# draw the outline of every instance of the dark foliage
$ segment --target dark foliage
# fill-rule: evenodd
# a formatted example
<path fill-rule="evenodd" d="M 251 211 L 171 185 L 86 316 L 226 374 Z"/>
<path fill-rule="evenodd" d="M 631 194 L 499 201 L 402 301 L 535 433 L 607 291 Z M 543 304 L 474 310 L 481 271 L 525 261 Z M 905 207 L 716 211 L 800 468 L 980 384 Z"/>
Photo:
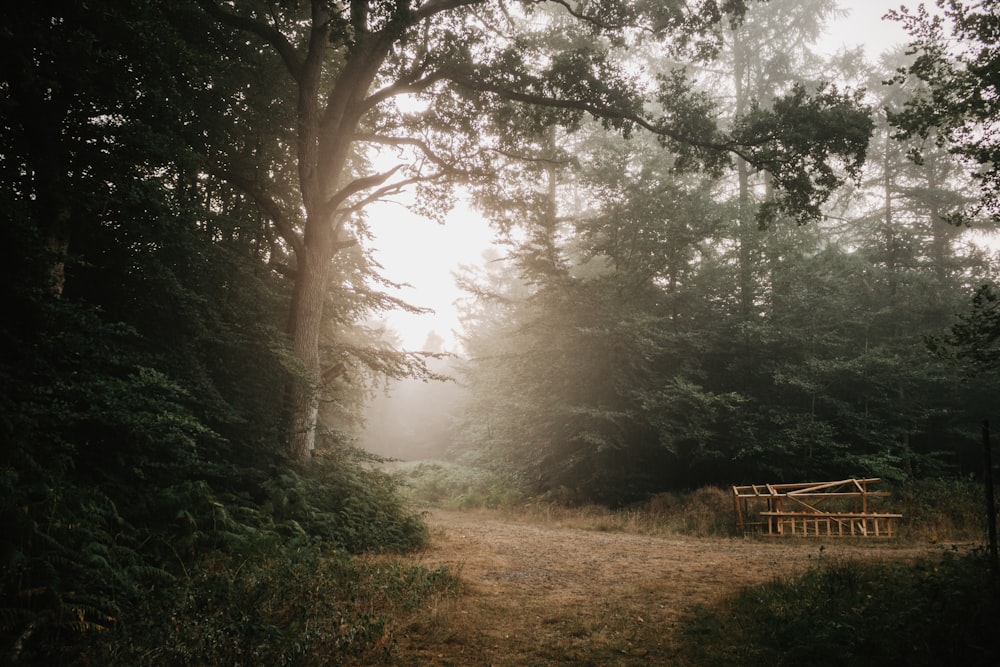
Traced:
<path fill-rule="evenodd" d="M 342 447 L 309 466 L 289 462 L 280 451 L 281 388 L 293 375 L 282 336 L 286 280 L 268 266 L 273 240 L 252 202 L 204 180 L 187 135 L 193 100 L 178 93 L 180 71 L 196 77 L 201 57 L 175 42 L 173 24 L 144 3 L 22 5 L 3 16 L 0 31 L 5 58 L 1 102 L 0 198 L 6 213 L 0 298 L 5 315 L 0 328 L 0 664 L 107 664 L 118 640 L 151 649 L 155 634 L 171 626 L 170 614 L 262 614 L 269 618 L 250 629 L 228 620 L 220 630 L 230 642 L 265 641 L 269 633 L 285 633 L 279 652 L 302 639 L 291 612 L 276 615 L 250 606 L 320 569 L 328 582 L 353 575 L 348 553 L 411 549 L 425 538 L 423 525 L 403 505 L 392 484 L 366 461 Z M 359 636 L 323 644 L 332 651 L 363 652 L 382 641 L 378 618 L 365 619 L 346 611 L 344 627 Z M 187 630 L 162 643 L 171 663 L 229 662 L 236 654 L 189 646 L 196 632 Z M 254 587 L 225 589 L 244 565 L 256 578 L 270 572 L 266 595 Z M 399 586 L 420 573 L 399 573 Z"/>
<path fill-rule="evenodd" d="M 984 667 L 995 664 L 1000 648 L 995 628 L 1000 621 L 1000 600 L 982 554 L 957 556 L 946 553 L 943 562 L 867 565 L 852 563 L 827 563 L 794 580 L 751 587 L 721 604 L 718 610 L 703 610 L 685 620 L 683 627 L 685 658 L 693 664 L 715 664 L 725 661 L 746 665 L 794 665 L 812 662 L 833 665 L 936 665 L 953 662 Z"/>

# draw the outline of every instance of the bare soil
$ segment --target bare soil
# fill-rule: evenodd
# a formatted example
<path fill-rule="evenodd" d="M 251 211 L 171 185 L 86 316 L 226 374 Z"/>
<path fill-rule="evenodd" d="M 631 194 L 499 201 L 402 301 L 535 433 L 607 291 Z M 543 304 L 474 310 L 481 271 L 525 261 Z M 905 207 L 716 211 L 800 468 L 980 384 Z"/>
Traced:
<path fill-rule="evenodd" d="M 739 588 L 797 574 L 824 560 L 908 560 L 941 557 L 944 546 L 870 539 L 656 537 L 617 532 L 603 532 L 521 520 L 491 512 L 434 511 L 427 516 L 433 543 L 415 560 L 428 567 L 446 566 L 462 581 L 459 594 L 439 600 L 410 619 L 396 634 L 398 664 L 440 666 L 603 665 L 675 665 L 677 640 L 674 631 L 683 615 L 698 605 L 714 604 Z"/>

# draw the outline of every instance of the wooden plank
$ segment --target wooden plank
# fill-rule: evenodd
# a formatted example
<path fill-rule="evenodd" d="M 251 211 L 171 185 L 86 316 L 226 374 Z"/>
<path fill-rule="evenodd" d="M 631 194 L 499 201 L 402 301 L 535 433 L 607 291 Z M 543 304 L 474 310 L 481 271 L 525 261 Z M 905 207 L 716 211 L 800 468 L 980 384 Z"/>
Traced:
<path fill-rule="evenodd" d="M 767 516 L 795 516 L 799 517 L 808 516 L 815 516 L 837 518 L 856 518 L 902 519 L 903 515 L 896 513 L 872 513 L 850 512 L 823 512 L 815 513 L 811 512 L 789 511 L 763 511 L 759 514 Z"/>

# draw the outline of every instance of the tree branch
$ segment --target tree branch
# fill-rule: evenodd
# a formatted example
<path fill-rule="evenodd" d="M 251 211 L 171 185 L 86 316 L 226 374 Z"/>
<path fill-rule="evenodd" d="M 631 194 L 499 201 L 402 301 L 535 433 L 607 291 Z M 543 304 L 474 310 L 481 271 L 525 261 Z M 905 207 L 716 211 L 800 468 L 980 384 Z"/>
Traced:
<path fill-rule="evenodd" d="M 284 213 L 278 203 L 261 188 L 248 179 L 218 167 L 214 167 L 209 170 L 213 175 L 226 181 L 241 191 L 253 200 L 271 219 L 280 236 L 290 245 L 296 256 L 300 258 L 304 256 L 304 245 L 302 239 L 295 229 L 291 221 Z"/>
<path fill-rule="evenodd" d="M 357 141 L 368 143 L 378 144 L 397 147 L 409 146 L 417 149 L 431 162 L 448 171 L 458 171 L 453 165 L 437 155 L 429 145 L 423 140 L 411 137 L 397 137 L 384 135 L 368 134 L 359 134 L 354 136 Z"/>
<path fill-rule="evenodd" d="M 387 171 L 355 179 L 335 193 L 328 199 L 324 206 L 324 210 L 327 215 L 331 215 L 337 208 L 353 195 L 373 187 L 377 187 L 383 183 L 404 166 L 402 165 L 398 165 Z"/>
<path fill-rule="evenodd" d="M 374 191 L 361 200 L 344 211 L 348 213 L 359 211 L 370 204 L 390 194 L 397 194 L 409 186 L 445 178 L 446 174 L 441 173 L 428 176 L 417 176 L 402 180 Z"/>
<path fill-rule="evenodd" d="M 214 0 L 196 0 L 204 11 L 214 18 L 233 28 L 249 32 L 256 35 L 272 46 L 277 51 L 291 75 L 298 80 L 302 73 L 302 62 L 293 46 L 280 31 L 259 21 L 226 11 L 217 5 Z"/>
<path fill-rule="evenodd" d="M 423 5 L 413 15 L 415 24 L 436 14 L 463 7 L 485 4 L 487 0 L 431 0 Z"/>
<path fill-rule="evenodd" d="M 420 92 L 425 90 L 436 82 L 446 78 L 446 74 L 441 71 L 436 71 L 421 78 L 415 75 L 410 79 L 402 79 L 375 92 L 366 99 L 364 105 L 365 110 L 370 110 L 385 100 L 398 95 L 409 93 Z"/>
<path fill-rule="evenodd" d="M 585 23 L 588 23 L 604 30 L 619 30 L 630 27 L 634 27 L 627 24 L 618 24 L 602 21 L 599 17 L 582 13 L 572 8 L 570 4 L 565 0 L 549 0 L 549 1 L 561 6 L 573 17 Z"/>
<path fill-rule="evenodd" d="M 446 78 L 458 85 L 480 92 L 490 92 L 509 100 L 537 106 L 583 111 L 597 118 L 630 122 L 647 130 L 658 136 L 664 137 L 692 147 L 718 151 L 728 151 L 747 159 L 747 154 L 741 150 L 741 145 L 729 141 L 723 142 L 701 140 L 686 136 L 667 126 L 653 122 L 646 117 L 593 103 L 583 99 L 565 99 L 514 91 L 507 87 L 497 86 L 453 71 L 448 73 Z"/>

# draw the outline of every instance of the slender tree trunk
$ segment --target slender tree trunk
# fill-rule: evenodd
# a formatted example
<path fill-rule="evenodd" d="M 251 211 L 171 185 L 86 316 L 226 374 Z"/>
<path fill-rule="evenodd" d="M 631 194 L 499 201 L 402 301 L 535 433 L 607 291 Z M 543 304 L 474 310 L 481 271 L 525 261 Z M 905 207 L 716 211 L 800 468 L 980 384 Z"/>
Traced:
<path fill-rule="evenodd" d="M 736 158 L 738 182 L 738 236 L 739 258 L 739 285 L 741 316 L 744 321 L 750 321 L 755 300 L 755 287 L 753 266 L 754 262 L 754 209 L 750 194 L 750 169 L 748 163 L 741 158 Z M 750 70 L 740 32 L 736 31 L 733 36 L 735 105 L 735 113 L 739 116 L 745 112 L 747 94 L 746 89 L 747 85 L 746 78 Z"/>
<path fill-rule="evenodd" d="M 886 266 L 890 291 L 890 295 L 895 296 L 897 287 L 897 245 L 894 227 L 893 180 L 894 174 L 892 170 L 892 153 L 893 139 L 887 134 L 885 139 L 884 160 L 883 191 L 883 206 L 886 252 Z"/>

